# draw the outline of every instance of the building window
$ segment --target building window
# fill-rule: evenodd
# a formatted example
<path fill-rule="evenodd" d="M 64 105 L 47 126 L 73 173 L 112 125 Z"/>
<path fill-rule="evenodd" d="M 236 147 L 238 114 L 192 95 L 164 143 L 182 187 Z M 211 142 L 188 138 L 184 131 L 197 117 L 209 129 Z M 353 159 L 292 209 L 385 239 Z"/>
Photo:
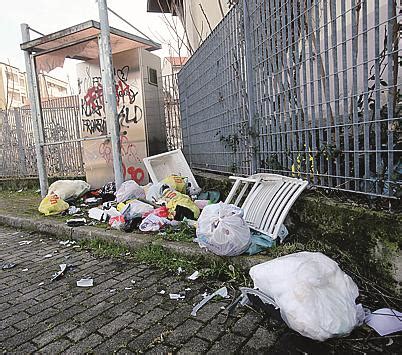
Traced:
<path fill-rule="evenodd" d="M 158 86 L 157 74 L 157 70 L 152 68 L 148 67 L 148 80 L 149 84 L 153 85 Z"/>

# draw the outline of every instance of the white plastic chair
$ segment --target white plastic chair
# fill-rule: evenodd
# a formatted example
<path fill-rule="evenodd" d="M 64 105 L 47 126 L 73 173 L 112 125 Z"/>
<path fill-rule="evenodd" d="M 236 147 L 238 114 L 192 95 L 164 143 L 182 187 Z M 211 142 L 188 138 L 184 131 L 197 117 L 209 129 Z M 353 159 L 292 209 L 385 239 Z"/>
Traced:
<path fill-rule="evenodd" d="M 256 174 L 247 178 L 230 176 L 229 178 L 236 181 L 224 203 L 231 203 L 244 209 L 244 219 L 250 227 L 269 236 L 273 239 L 277 238 L 281 227 L 291 207 L 295 201 L 309 183 L 300 179 L 292 178 L 274 174 Z M 251 188 L 247 196 L 245 194 Z"/>

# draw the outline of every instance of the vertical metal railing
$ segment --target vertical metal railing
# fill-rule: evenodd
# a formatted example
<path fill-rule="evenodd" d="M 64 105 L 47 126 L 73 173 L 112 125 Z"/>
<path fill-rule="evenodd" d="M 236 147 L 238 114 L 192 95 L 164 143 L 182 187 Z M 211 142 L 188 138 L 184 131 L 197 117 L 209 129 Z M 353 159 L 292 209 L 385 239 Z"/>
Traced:
<path fill-rule="evenodd" d="M 252 160 L 256 161 L 257 171 L 277 173 L 302 178 L 319 187 L 393 198 L 402 196 L 401 78 L 400 67 L 401 9 L 395 0 L 256 0 L 246 1 L 242 0 L 234 7 L 205 41 L 179 73 L 179 82 L 183 128 L 183 142 L 186 153 L 194 168 L 241 174 L 252 174 Z"/>
<path fill-rule="evenodd" d="M 179 94 L 177 74 L 170 74 L 162 77 L 163 85 L 164 111 L 165 115 L 166 127 L 166 131 L 167 147 L 169 151 L 171 150 L 183 148 L 182 130 L 180 114 L 179 98 Z"/>
<path fill-rule="evenodd" d="M 81 142 L 70 142 L 80 138 L 82 127 L 80 128 L 78 96 L 70 96 L 42 102 L 42 110 L 45 129 L 45 143 L 51 143 L 45 147 L 46 166 L 49 176 L 84 176 L 84 169 Z M 0 112 L 0 120 L 1 124 L 0 133 L 0 177 L 18 177 L 37 176 L 36 157 L 34 144 L 32 118 L 30 108 L 22 107 Z"/>

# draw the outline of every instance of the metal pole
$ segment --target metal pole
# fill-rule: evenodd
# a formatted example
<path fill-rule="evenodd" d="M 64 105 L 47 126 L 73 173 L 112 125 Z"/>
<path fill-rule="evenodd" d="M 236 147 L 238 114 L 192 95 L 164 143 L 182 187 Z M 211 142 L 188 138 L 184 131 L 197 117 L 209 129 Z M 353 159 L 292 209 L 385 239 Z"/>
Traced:
<path fill-rule="evenodd" d="M 246 74 L 247 96 L 248 113 L 249 131 L 250 150 L 251 158 L 251 174 L 257 173 L 257 161 L 256 142 L 255 137 L 256 133 L 255 118 L 255 105 L 254 101 L 255 97 L 254 92 L 254 79 L 252 63 L 252 38 L 250 30 L 250 16 L 247 1 L 243 0 L 243 17 L 244 25 L 245 47 L 245 60 Z"/>
<path fill-rule="evenodd" d="M 98 5 L 101 31 L 99 41 L 99 52 L 100 64 L 103 87 L 103 96 L 108 130 L 109 130 L 111 137 L 112 154 L 116 188 L 119 188 L 124 181 L 122 166 L 120 135 L 120 128 L 118 119 L 116 94 L 113 71 L 112 54 L 110 42 L 110 32 L 107 9 L 107 0 L 98 0 Z"/>
<path fill-rule="evenodd" d="M 26 176 L 27 175 L 26 157 L 24 148 L 22 134 L 23 136 L 23 131 L 21 121 L 20 109 L 15 109 L 14 112 L 15 123 L 16 131 L 17 145 L 18 149 L 19 163 L 19 167 L 21 170 L 22 175 Z"/>
<path fill-rule="evenodd" d="M 27 77 L 28 92 L 30 100 L 31 114 L 33 125 L 33 130 L 35 143 L 35 147 L 40 188 L 42 197 L 46 196 L 48 188 L 48 182 L 46 170 L 44 149 L 40 144 L 44 142 L 41 138 L 41 128 L 40 124 L 41 120 L 41 114 L 39 98 L 36 92 L 37 88 L 35 68 L 32 61 L 30 53 L 28 51 L 24 51 L 25 62 Z M 21 24 L 22 41 L 26 42 L 30 40 L 29 28 L 27 24 Z"/>

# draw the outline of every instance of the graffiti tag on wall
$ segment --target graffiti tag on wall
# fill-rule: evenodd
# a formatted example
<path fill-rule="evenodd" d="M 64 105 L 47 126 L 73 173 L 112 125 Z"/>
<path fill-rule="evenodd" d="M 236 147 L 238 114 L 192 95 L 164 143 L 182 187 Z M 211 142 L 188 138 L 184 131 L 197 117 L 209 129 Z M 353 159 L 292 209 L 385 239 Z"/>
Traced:
<path fill-rule="evenodd" d="M 124 179 L 128 175 L 139 184 L 143 182 L 145 177 L 144 170 L 138 165 L 141 164 L 141 160 L 137 151 L 136 147 L 134 143 L 129 143 L 127 136 L 124 135 L 120 137 L 121 147 L 121 155 L 125 162 L 123 165 L 123 169 Z M 111 140 L 105 140 L 99 147 L 99 153 L 105 161 L 107 165 L 111 165 L 113 161 L 111 144 Z"/>
<path fill-rule="evenodd" d="M 106 134 L 106 123 L 103 90 L 101 77 L 97 76 L 91 76 L 89 67 L 86 69 L 87 77 L 78 81 L 80 93 L 86 92 L 81 101 L 81 114 L 83 118 L 83 130 L 91 135 L 97 133 Z M 119 109 L 119 114 L 118 114 L 120 125 L 127 128 L 132 124 L 137 124 L 143 117 L 143 112 L 141 107 L 136 104 L 136 99 L 139 93 L 138 89 L 132 84 L 128 83 L 129 66 L 123 66 L 122 68 L 114 69 L 116 96 L 117 105 Z M 90 87 L 85 88 L 86 85 Z"/>

